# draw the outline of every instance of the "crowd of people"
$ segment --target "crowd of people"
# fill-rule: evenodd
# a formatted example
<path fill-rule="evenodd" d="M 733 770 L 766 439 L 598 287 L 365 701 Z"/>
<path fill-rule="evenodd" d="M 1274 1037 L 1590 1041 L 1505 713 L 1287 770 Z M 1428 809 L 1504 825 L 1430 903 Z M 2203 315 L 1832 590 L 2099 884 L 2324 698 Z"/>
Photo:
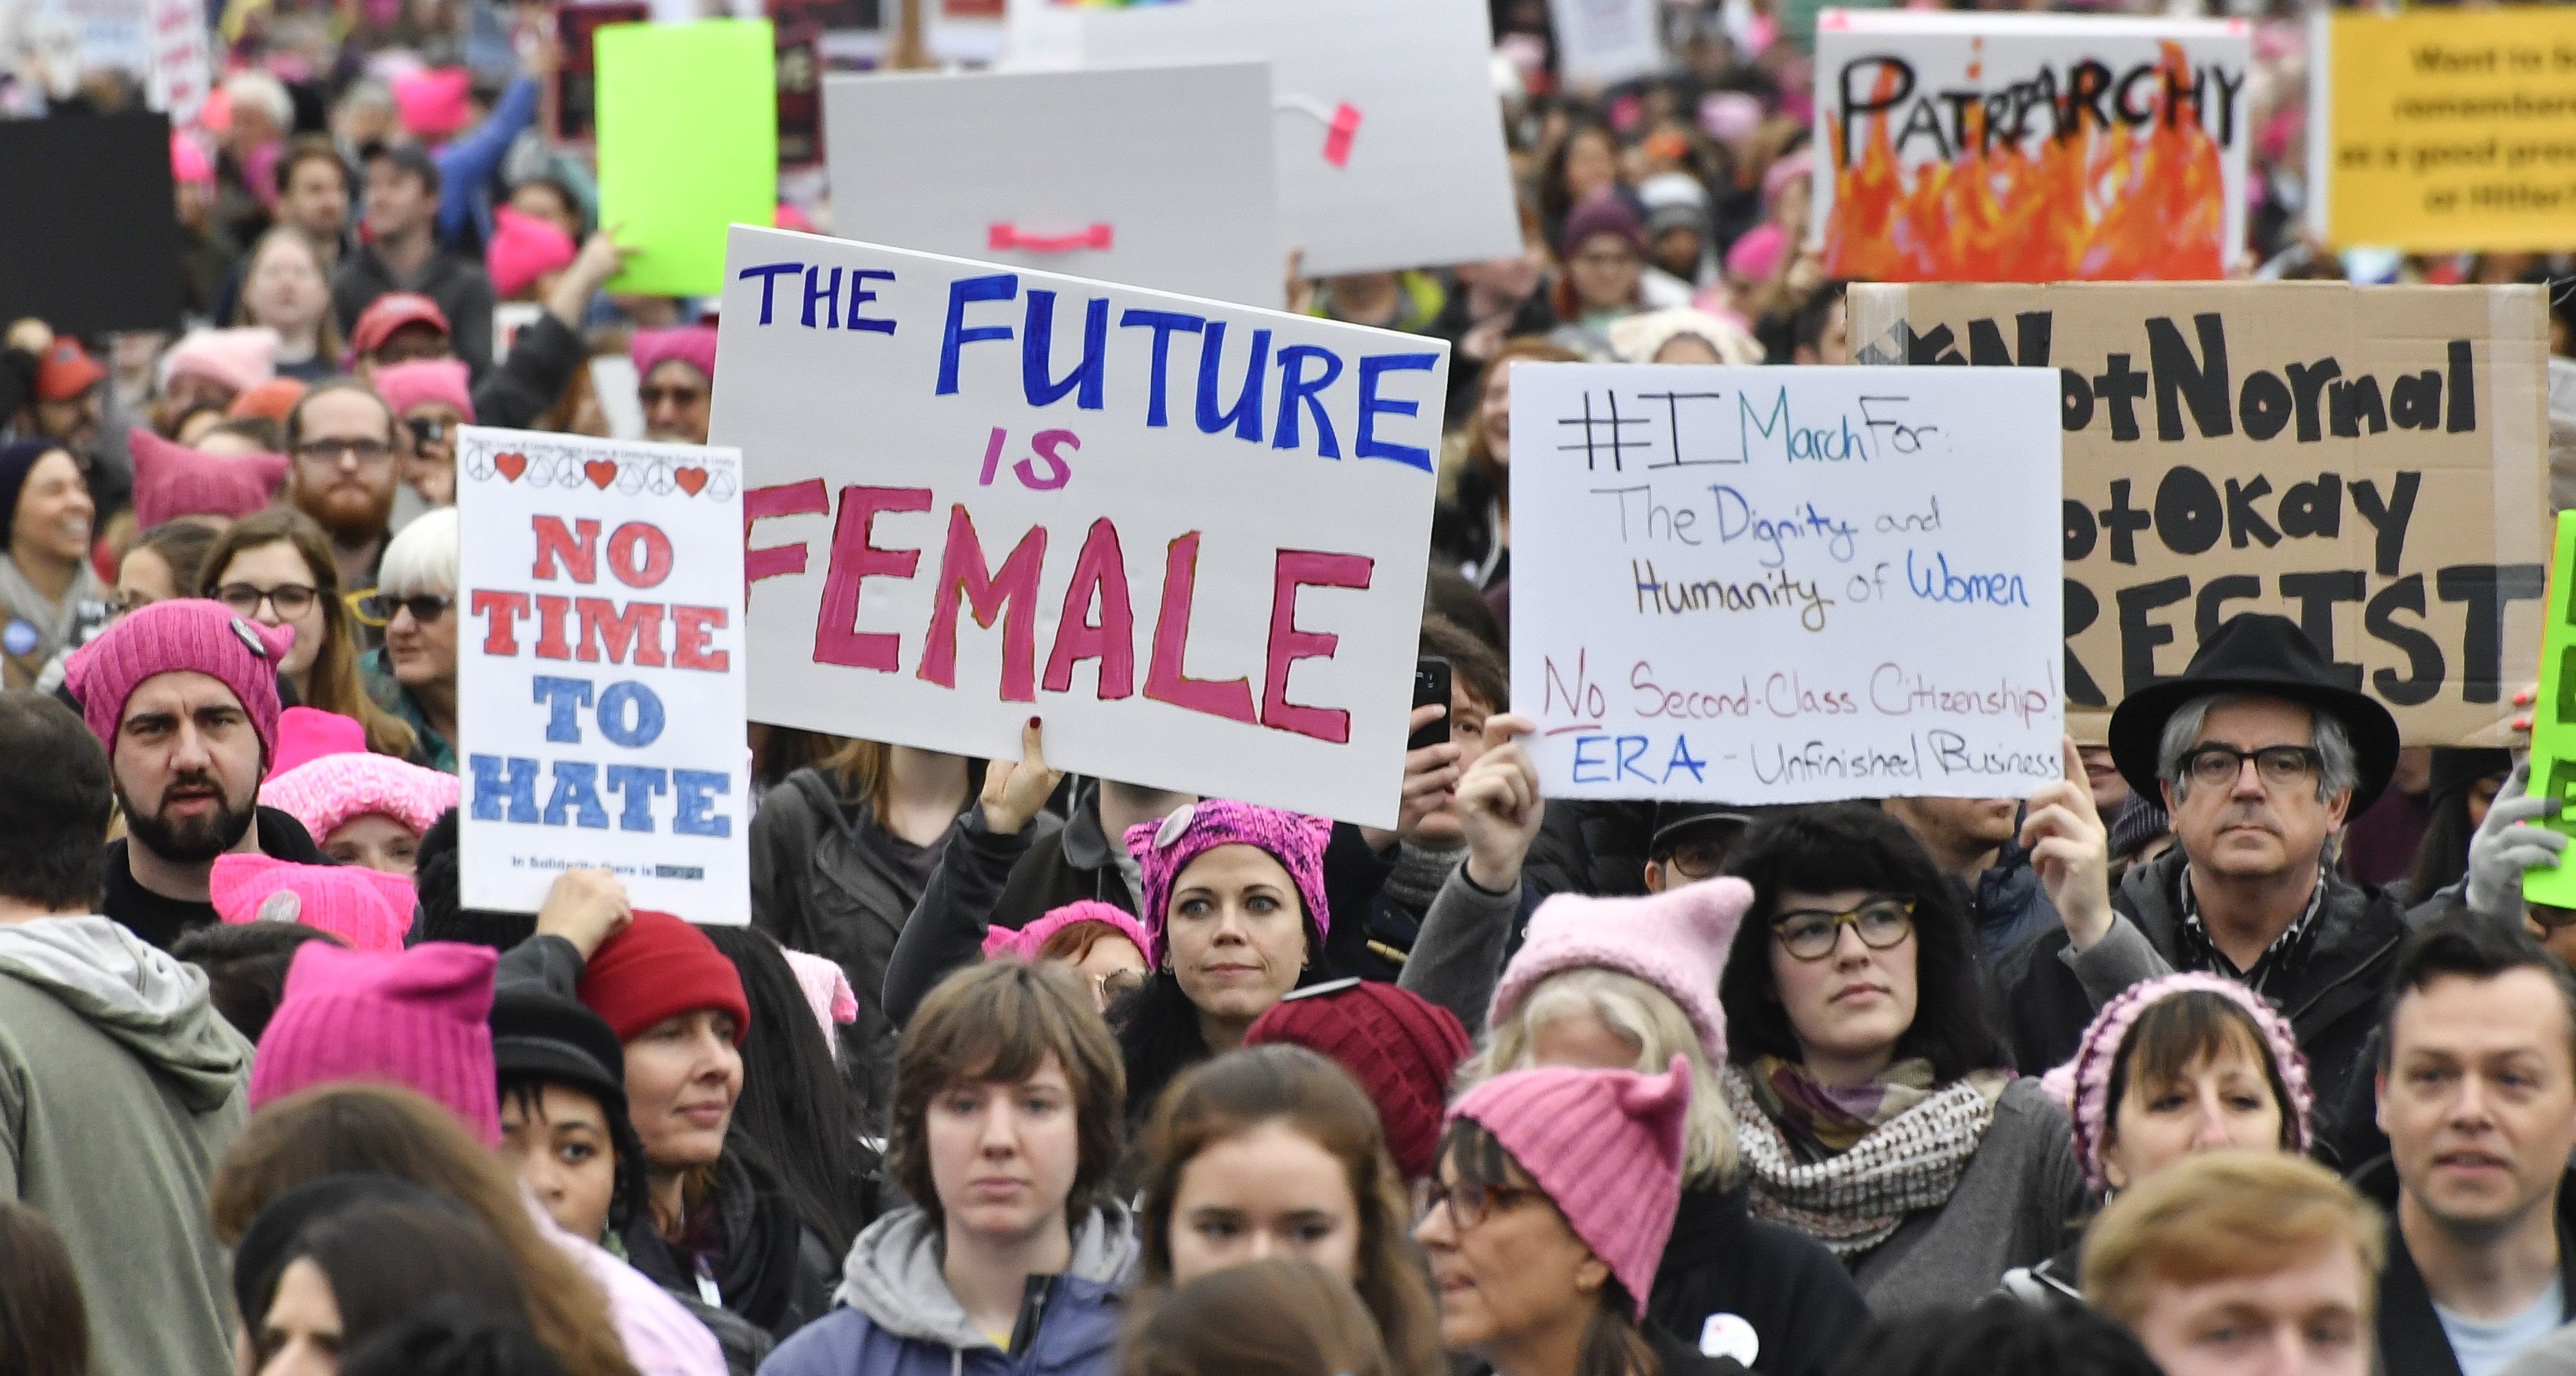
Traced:
<path fill-rule="evenodd" d="M 2249 612 L 2207 630 L 2183 675 L 2136 693 L 2028 799 L 1884 798 L 1788 807 L 1545 800 L 1509 684 L 1511 373 L 1514 362 L 1848 363 L 1842 292 L 1807 245 L 1813 71 L 1790 6 L 1667 5 L 1675 71 L 1602 93 L 1554 81 L 1546 4 L 1498 3 L 1496 80 L 1527 245 L 1512 259 L 1287 282 L 1290 309 L 1449 341 L 1449 427 L 1419 646 L 1452 669 L 1450 700 L 1418 706 L 1392 831 L 1055 770 L 1036 717 L 1010 760 L 752 724 L 751 926 L 638 909 L 606 870 L 563 873 L 536 914 L 466 908 L 460 879 L 456 427 L 481 424 L 706 443 L 718 369 L 707 304 L 605 293 L 625 255 L 581 157 L 544 119 L 564 63 L 541 7 L 275 3 L 226 8 L 216 99 L 170 147 L 189 313 L 183 331 L 88 338 L 9 321 L 0 373 L 0 1372 L 599 1376 L 1270 1376 L 1724 1376 L 2575 1373 L 2576 912 L 2525 901 L 2523 876 L 2566 850 L 2517 750 L 2414 748 L 2292 620 Z M 2264 19 L 2248 275 L 2547 281 L 2570 257 L 2334 255 L 2298 237 L 2305 57 L 2295 20 Z M 97 74 L 9 87 L 10 111 L 73 119 L 138 103 L 133 84 Z M 2576 353 L 2576 292 L 2553 301 L 2553 352 Z M 780 205 L 781 225 L 829 228 L 829 202 Z"/>

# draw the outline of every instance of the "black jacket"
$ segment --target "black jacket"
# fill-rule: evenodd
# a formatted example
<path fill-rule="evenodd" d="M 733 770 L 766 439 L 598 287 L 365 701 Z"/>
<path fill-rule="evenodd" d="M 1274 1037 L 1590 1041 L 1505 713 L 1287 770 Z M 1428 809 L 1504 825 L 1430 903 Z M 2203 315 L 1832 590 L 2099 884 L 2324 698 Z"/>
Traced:
<path fill-rule="evenodd" d="M 441 250 L 434 251 L 413 281 L 400 280 L 371 245 L 364 245 L 342 258 L 332 277 L 332 297 L 337 321 L 344 336 L 353 332 L 359 316 L 382 295 L 397 291 L 415 291 L 429 296 L 449 320 L 452 353 L 467 364 L 478 382 L 491 372 L 495 295 L 492 283 L 479 263 Z"/>
<path fill-rule="evenodd" d="M 1109 888 L 1123 894 L 1126 886 L 1113 865 L 1106 868 L 1107 884 L 1083 885 L 1081 877 L 1101 878 L 1101 871 L 1080 871 L 1064 863 L 1054 819 L 1041 815 L 1013 835 L 991 832 L 979 802 L 968 806 L 950 837 L 939 864 L 903 925 L 885 964 L 881 992 L 883 1014 L 898 1034 L 936 983 L 951 972 L 977 962 L 990 925 L 1018 929 L 1050 909 Z M 1005 898 L 1034 863 L 1044 865 L 1045 873 L 1022 888 L 1020 903 L 1044 903 L 1034 910 L 1004 914 Z M 1132 912 L 1132 903 L 1117 904 Z"/>
<path fill-rule="evenodd" d="M 2395 1376 L 2461 1376 L 2461 1370 L 2434 1309 L 2424 1278 L 2414 1263 L 2397 1220 L 2399 1181 L 2392 1159 L 2383 1157 L 2354 1172 L 2349 1179 L 2356 1190 L 2379 1205 L 2386 1218 L 2387 1259 L 2378 1282 L 2375 1370 Z M 2576 1172 L 2561 1181 L 2557 1199 L 2557 1237 L 2562 1274 L 2576 1251 L 2576 1195 Z M 2561 1323 L 2576 1319 L 2576 1305 L 2562 1299 Z"/>
<path fill-rule="evenodd" d="M 630 1264 L 669 1291 L 703 1297 L 692 1255 L 703 1259 L 717 1286 L 723 1308 L 782 1340 L 828 1312 L 840 1267 L 822 1240 L 804 1226 L 776 1178 L 751 1158 L 729 1145 L 717 1160 L 714 1192 L 700 1207 L 688 1248 L 669 1243 L 655 1231 L 649 1210 L 632 1220 L 622 1238 Z"/>
<path fill-rule="evenodd" d="M 120 837 L 108 843 L 104 860 L 106 872 L 100 912 L 128 928 L 147 943 L 166 951 L 186 931 L 218 921 L 212 902 L 198 903 L 168 898 L 146 889 L 134 879 L 128 859 L 129 837 Z M 305 865 L 334 865 L 338 863 L 320 850 L 301 823 L 290 814 L 265 806 L 257 807 L 255 824 L 259 852 L 271 858 Z"/>
<path fill-rule="evenodd" d="M 2185 941 L 2175 888 L 2188 857 L 2178 845 L 2153 861 L 2125 872 L 2111 900 L 2117 915 L 2112 934 L 2072 962 L 2067 957 L 2068 938 L 2062 927 L 2030 943 L 2008 983 L 2009 1032 L 2020 1068 L 2033 1075 L 2069 1060 L 2101 1004 L 2136 979 L 2201 967 Z M 2407 933 L 2404 910 L 2383 892 L 2329 872 L 2323 907 L 2295 960 L 2272 977 L 2265 994 L 2289 1016 L 2299 1046 L 2306 1054 L 2318 1105 L 2343 1104 L 2352 1077 L 2369 1075 L 2367 1041 L 2376 1022 L 2377 1002 L 2398 947 Z"/>
<path fill-rule="evenodd" d="M 1849 1273 L 1827 1248 L 1796 1230 L 1750 1216 L 1744 1189 L 1686 1188 L 1648 1300 L 1648 1320 L 1687 1344 L 1696 1345 L 1710 1317 L 1730 1313 L 1750 1323 L 1761 1344 L 1749 1366 L 1766 1376 L 1827 1376 L 1869 1320 L 1869 1310 Z"/>
<path fill-rule="evenodd" d="M 561 400 L 577 369 L 587 365 L 589 351 L 583 338 L 549 312 L 516 333 L 508 356 L 498 367 L 483 373 L 471 392 L 478 424 L 508 428 L 528 428 Z"/>
<path fill-rule="evenodd" d="M 1640 801 L 1552 800 L 1546 811 L 1539 834 L 1530 848 L 1524 870 L 1527 883 L 1542 895 L 1564 892 L 1599 896 L 1644 895 L 1644 871 L 1652 834 L 1653 804 Z"/>

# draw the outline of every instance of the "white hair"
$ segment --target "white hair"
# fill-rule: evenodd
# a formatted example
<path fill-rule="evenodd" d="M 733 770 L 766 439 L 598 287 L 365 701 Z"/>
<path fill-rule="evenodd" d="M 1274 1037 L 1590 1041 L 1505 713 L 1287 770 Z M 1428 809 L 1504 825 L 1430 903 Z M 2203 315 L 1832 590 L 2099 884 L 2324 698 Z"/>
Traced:
<path fill-rule="evenodd" d="M 253 107 L 265 114 L 283 131 L 291 130 L 293 125 L 293 108 L 290 96 L 279 79 L 269 73 L 254 70 L 233 73 L 224 80 L 223 89 L 234 108 Z"/>
<path fill-rule="evenodd" d="M 457 510 L 453 506 L 435 509 L 415 519 L 392 538 L 384 552 L 379 569 L 379 591 L 396 596 L 433 595 L 451 596 L 458 590 L 460 529 Z"/>
<path fill-rule="evenodd" d="M 2182 761 L 2196 746 L 2209 711 L 2235 702 L 2272 700 L 2260 694 L 2210 694 L 2188 701 L 2168 718 L 2159 741 L 2157 776 L 2170 786 L 2177 803 L 2188 796 L 2192 781 Z M 2357 785 L 2358 777 L 2357 757 L 2342 723 L 2333 714 L 2310 706 L 2312 744 L 2319 754 L 2318 798 L 2325 801 Z"/>

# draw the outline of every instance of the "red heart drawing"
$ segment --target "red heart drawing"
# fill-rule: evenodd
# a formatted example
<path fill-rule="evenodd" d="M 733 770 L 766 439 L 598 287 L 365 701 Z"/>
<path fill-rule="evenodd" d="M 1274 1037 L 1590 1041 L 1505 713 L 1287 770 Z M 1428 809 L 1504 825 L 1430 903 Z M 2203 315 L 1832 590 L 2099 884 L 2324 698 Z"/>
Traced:
<path fill-rule="evenodd" d="M 515 482 L 526 469 L 528 462 L 526 454 L 518 452 L 508 452 L 495 456 L 493 463 L 506 479 Z"/>
<path fill-rule="evenodd" d="M 696 495 L 705 487 L 709 474 L 703 467 L 684 467 L 674 470 L 674 480 L 680 488 L 690 495 Z"/>
<path fill-rule="evenodd" d="M 596 459 L 585 462 L 583 468 L 584 474 L 598 488 L 604 490 L 617 476 L 618 466 L 614 461 Z"/>

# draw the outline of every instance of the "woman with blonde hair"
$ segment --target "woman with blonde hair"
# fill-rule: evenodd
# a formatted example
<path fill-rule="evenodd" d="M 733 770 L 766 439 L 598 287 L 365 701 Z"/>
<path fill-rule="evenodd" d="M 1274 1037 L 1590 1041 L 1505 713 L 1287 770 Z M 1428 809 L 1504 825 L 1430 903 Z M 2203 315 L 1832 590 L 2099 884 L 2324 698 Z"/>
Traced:
<path fill-rule="evenodd" d="M 342 715 L 361 723 L 371 752 L 418 762 L 419 739 L 408 725 L 375 705 L 360 674 L 355 621 L 344 597 L 328 537 L 311 518 L 292 508 L 274 508 L 249 515 L 227 528 L 206 556 L 197 592 L 226 605 L 238 615 L 270 625 L 289 625 L 297 636 L 280 669 L 301 705 Z"/>
<path fill-rule="evenodd" d="M 320 253 L 302 230 L 282 224 L 261 235 L 244 261 L 241 291 L 229 326 L 267 326 L 280 337 L 273 360 L 277 375 L 315 383 L 336 374 L 343 344 L 336 322 L 328 273 Z"/>

